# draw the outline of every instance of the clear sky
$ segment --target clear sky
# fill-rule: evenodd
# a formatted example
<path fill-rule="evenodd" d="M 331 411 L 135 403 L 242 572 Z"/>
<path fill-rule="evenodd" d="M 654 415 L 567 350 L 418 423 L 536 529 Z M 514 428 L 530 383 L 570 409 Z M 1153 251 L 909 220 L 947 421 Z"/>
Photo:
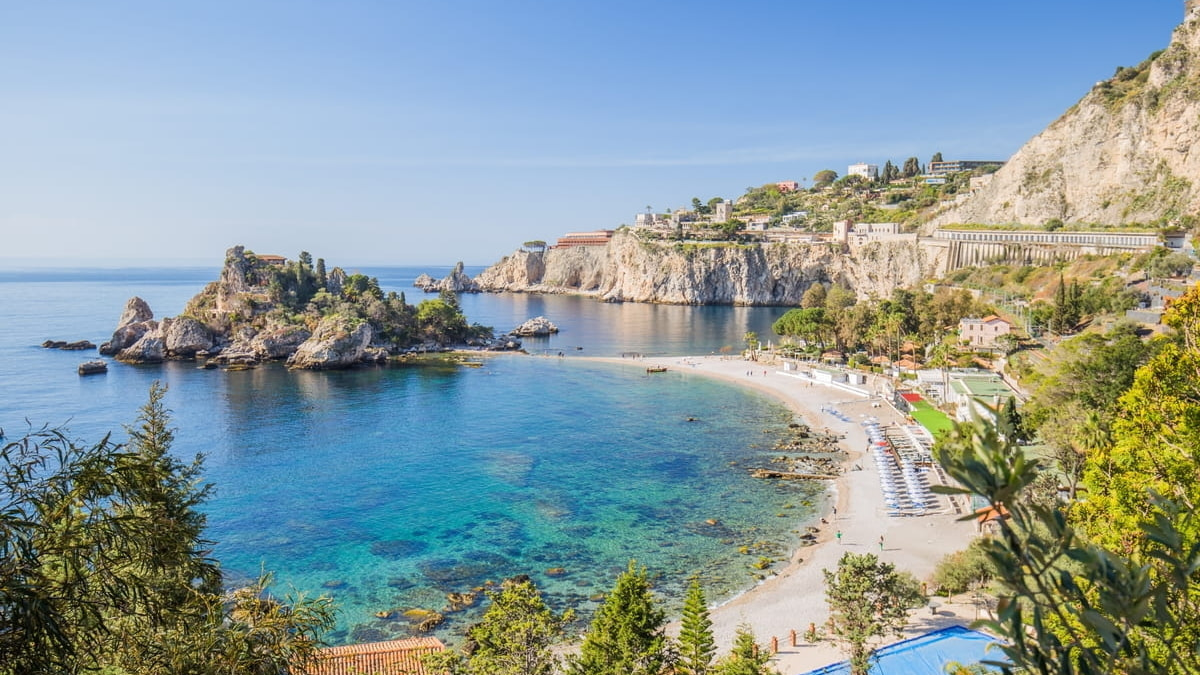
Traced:
<path fill-rule="evenodd" d="M 1006 159 L 1101 80 L 1164 47 L 1183 14 L 1183 0 L 831 1 L 673 1 L 484 0 L 382 1 L 27 2 L 0 0 L 0 260 L 85 261 L 100 265 L 174 263 L 219 264 L 225 249 L 238 242 L 258 252 L 292 256 L 304 249 L 332 264 L 488 264 L 529 240 L 630 223 L 638 211 L 690 205 L 691 197 L 737 197 L 750 185 L 808 178 L 824 167 L 845 174 L 847 164 L 944 155 L 946 159 Z"/>

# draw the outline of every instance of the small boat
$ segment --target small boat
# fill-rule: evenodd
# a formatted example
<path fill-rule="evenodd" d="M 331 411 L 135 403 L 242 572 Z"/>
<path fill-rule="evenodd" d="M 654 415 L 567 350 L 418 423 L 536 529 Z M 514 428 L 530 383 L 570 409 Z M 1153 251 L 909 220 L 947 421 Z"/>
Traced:
<path fill-rule="evenodd" d="M 78 366 L 78 374 L 82 376 L 96 374 L 102 374 L 107 372 L 107 363 L 102 360 L 95 360 L 82 363 Z"/>
<path fill-rule="evenodd" d="M 652 366 L 646 368 L 646 373 L 661 373 L 667 371 L 667 366 Z"/>

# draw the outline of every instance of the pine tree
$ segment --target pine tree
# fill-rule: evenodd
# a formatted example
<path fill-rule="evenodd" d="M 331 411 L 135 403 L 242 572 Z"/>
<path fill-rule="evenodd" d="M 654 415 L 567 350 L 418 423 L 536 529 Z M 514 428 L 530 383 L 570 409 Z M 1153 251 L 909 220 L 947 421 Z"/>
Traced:
<path fill-rule="evenodd" d="M 715 675 L 776 675 L 776 671 L 767 665 L 772 656 L 764 650 L 759 648 L 749 627 L 743 625 L 738 627 L 735 637 L 734 644 L 729 655 L 722 659 L 715 670 Z"/>
<path fill-rule="evenodd" d="M 468 636 L 476 645 L 468 657 L 465 672 L 480 675 L 550 675 L 557 672 L 558 658 L 551 648 L 562 636 L 566 625 L 575 617 L 570 610 L 558 616 L 547 607 L 534 583 L 526 576 L 518 576 L 504 582 L 499 591 L 489 594 L 492 603 L 479 623 L 469 628 Z"/>
<path fill-rule="evenodd" d="M 921 173 L 921 167 L 919 161 L 916 157 L 910 157 L 905 160 L 901 175 L 905 178 L 911 178 Z"/>
<path fill-rule="evenodd" d="M 676 675 L 705 675 L 712 670 L 713 656 L 716 650 L 712 629 L 712 624 L 707 607 L 705 596 L 698 579 L 694 578 L 688 589 L 684 604 L 678 641 L 679 651 L 679 659 L 676 665 Z"/>
<path fill-rule="evenodd" d="M 630 561 L 627 571 L 618 576 L 614 589 L 597 611 L 581 646 L 580 652 L 572 662 L 569 672 L 573 675 L 659 675 L 670 662 L 664 630 L 665 612 L 656 606 L 645 569 L 636 567 L 636 561 Z"/>

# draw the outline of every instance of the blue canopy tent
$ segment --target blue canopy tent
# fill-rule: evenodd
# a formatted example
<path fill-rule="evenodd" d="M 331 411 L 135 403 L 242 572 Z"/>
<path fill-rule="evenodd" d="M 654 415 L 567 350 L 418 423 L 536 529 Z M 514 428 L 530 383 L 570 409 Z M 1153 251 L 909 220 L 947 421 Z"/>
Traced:
<path fill-rule="evenodd" d="M 945 675 L 945 665 L 952 662 L 968 665 L 977 663 L 985 659 L 997 661 L 1005 660 L 997 645 L 998 640 L 991 636 L 959 626 L 952 626 L 880 648 L 876 653 L 869 672 L 873 675 Z M 849 675 L 849 662 L 842 662 L 810 671 L 802 675 Z"/>

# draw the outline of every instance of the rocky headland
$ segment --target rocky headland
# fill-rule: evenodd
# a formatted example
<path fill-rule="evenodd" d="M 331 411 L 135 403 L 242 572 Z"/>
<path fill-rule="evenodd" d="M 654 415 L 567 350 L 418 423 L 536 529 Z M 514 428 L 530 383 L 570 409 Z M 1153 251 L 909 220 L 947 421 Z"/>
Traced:
<path fill-rule="evenodd" d="M 999 224 L 1018 223 L 1042 226 L 1050 221 L 1112 225 L 1194 225 L 1200 209 L 1200 153 L 1190 152 L 1200 141 L 1200 35 L 1200 16 L 1196 5 L 1189 5 L 1185 21 L 1175 29 L 1169 46 L 1135 67 L 1119 67 L 1111 79 L 1097 83 L 1079 102 L 1022 147 L 997 173 L 988 185 L 936 217 L 929 226 L 963 223 Z"/>
<path fill-rule="evenodd" d="M 115 355 L 118 361 L 141 364 L 202 358 L 212 364 L 245 367 L 268 361 L 285 361 L 289 367 L 316 370 L 345 368 L 360 364 L 384 362 L 391 356 L 464 347 L 479 349 L 520 349 L 520 341 L 509 335 L 494 339 L 491 328 L 468 324 L 451 293 L 412 307 L 401 294 L 383 292 L 375 279 L 334 268 L 326 273 L 324 261 L 303 253 L 296 262 L 257 256 L 238 245 L 228 250 L 219 279 L 209 284 L 188 302 L 182 315 L 155 320 L 150 306 L 137 296 L 128 301 L 111 339 L 100 347 L 101 354 Z"/>
<path fill-rule="evenodd" d="M 482 272 L 474 280 L 481 291 L 500 292 L 571 293 L 592 296 L 604 301 L 695 305 L 798 306 L 805 291 L 814 284 L 844 284 L 864 296 L 888 297 L 895 288 L 908 287 L 922 280 L 938 263 L 917 240 L 873 243 L 854 252 L 830 243 L 764 243 L 760 244 L 706 243 L 692 244 L 641 240 L 631 229 L 618 230 L 607 245 L 516 251 Z"/>

